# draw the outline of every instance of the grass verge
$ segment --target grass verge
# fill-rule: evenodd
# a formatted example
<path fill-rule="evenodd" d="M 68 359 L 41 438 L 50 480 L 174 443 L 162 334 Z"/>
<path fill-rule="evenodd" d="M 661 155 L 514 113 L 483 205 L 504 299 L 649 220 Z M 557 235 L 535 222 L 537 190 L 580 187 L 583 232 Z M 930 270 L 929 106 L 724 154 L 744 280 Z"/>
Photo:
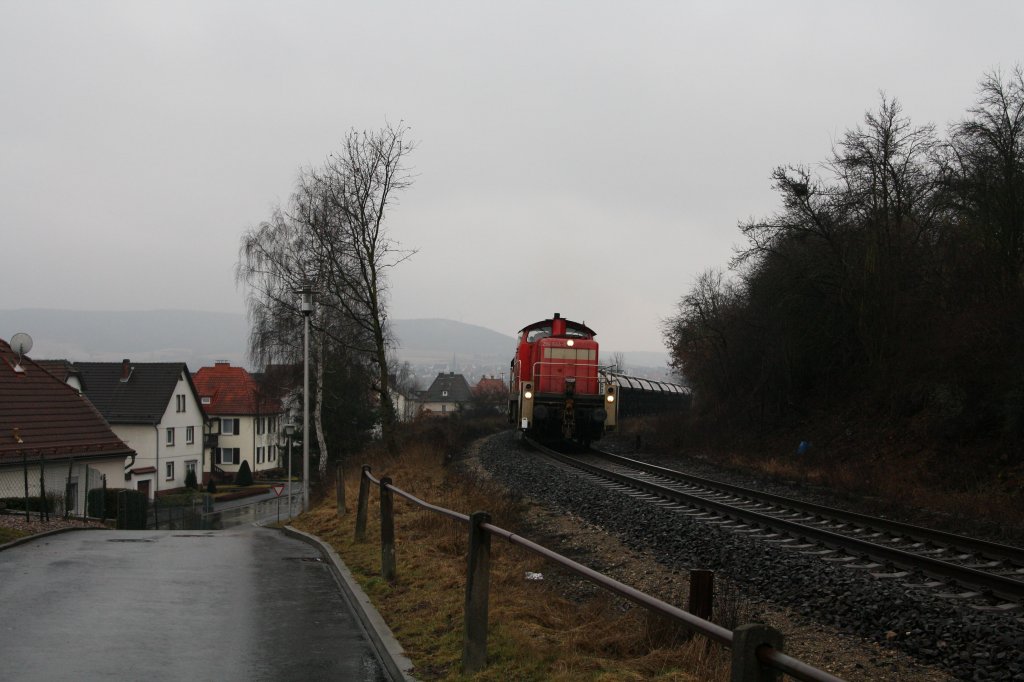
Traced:
<path fill-rule="evenodd" d="M 564 596 L 559 580 L 530 581 L 524 578 L 529 571 L 555 577 L 555 567 L 519 548 L 494 539 L 492 546 L 488 658 L 488 669 L 468 678 L 460 672 L 467 533 L 465 525 L 429 512 L 395 497 L 397 578 L 392 584 L 380 579 L 379 522 L 374 491 L 365 544 L 354 543 L 354 510 L 359 489 L 354 470 L 346 479 L 350 513 L 339 519 L 333 500 L 325 500 L 293 524 L 331 543 L 380 611 L 414 663 L 414 674 L 421 680 L 647 680 L 678 681 L 728 679 L 728 656 L 699 637 L 688 641 L 678 628 L 601 592 L 591 596 Z M 452 470 L 443 444 L 408 446 L 396 458 L 368 454 L 366 458 L 376 476 L 389 475 L 396 486 L 434 504 L 467 513 L 486 508 L 496 525 L 516 531 L 524 526 L 525 505 L 491 482 L 478 480 Z"/>

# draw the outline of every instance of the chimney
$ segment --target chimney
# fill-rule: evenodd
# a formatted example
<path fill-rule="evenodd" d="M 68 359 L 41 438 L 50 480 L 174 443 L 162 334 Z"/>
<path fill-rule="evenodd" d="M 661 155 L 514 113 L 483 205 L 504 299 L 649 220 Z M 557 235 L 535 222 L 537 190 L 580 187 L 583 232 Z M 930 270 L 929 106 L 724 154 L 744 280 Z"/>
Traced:
<path fill-rule="evenodd" d="M 131 376 L 133 369 L 130 363 L 130 359 L 123 359 L 121 373 L 120 382 L 124 383 L 128 382 Z"/>

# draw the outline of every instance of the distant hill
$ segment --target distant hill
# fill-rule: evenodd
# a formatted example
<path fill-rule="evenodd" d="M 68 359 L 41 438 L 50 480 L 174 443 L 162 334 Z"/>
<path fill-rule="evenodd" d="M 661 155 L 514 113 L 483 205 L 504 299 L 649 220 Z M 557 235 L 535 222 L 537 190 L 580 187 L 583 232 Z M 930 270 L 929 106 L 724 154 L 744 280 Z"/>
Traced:
<path fill-rule="evenodd" d="M 66 359 L 74 361 L 118 361 L 125 358 L 138 362 L 185 362 L 192 371 L 221 359 L 244 367 L 248 330 L 246 318 L 240 314 L 177 310 L 137 311 L 81 311 L 38 309 L 0 310 L 0 339 L 9 340 L 17 332 L 28 333 L 33 339 L 33 347 L 29 355 L 38 359 Z"/>
<path fill-rule="evenodd" d="M 0 310 L 0 338 L 8 341 L 17 332 L 26 332 L 35 340 L 30 356 L 37 359 L 67 359 L 75 361 L 118 361 L 126 357 L 137 362 L 159 362 L 184 361 L 192 371 L 223 359 L 240 366 L 249 366 L 246 354 L 248 326 L 245 314 L 178 310 L 136 311 L 81 311 L 38 309 Z M 399 359 L 412 365 L 435 366 L 455 362 L 460 368 L 476 365 L 493 368 L 494 373 L 506 368 L 514 352 L 515 338 L 481 326 L 443 319 L 391 320 Z M 665 354 L 644 352 L 624 353 L 627 368 L 665 368 Z M 609 351 L 605 349 L 602 358 L 610 359 Z"/>
<path fill-rule="evenodd" d="M 508 363 L 515 350 L 515 338 L 480 326 L 443 319 L 415 319 L 411 320 L 391 320 L 392 330 L 398 344 L 398 354 L 401 359 L 412 364 L 430 364 L 450 361 L 454 355 L 465 361 L 471 358 L 481 362 L 500 361 L 503 365 Z"/>

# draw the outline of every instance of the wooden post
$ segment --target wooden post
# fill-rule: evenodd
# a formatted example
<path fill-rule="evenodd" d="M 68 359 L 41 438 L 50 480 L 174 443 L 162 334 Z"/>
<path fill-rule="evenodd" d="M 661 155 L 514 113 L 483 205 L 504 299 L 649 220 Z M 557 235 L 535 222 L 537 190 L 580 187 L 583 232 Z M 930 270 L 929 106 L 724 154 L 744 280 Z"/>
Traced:
<path fill-rule="evenodd" d="M 689 576 L 689 592 L 688 605 L 686 610 L 696 616 L 705 620 L 710 620 L 713 612 L 714 578 L 713 571 L 702 569 L 691 570 Z"/>
<path fill-rule="evenodd" d="M 781 632 L 769 626 L 761 624 L 747 624 L 733 630 L 731 682 L 775 682 L 780 679 L 781 673 L 762 665 L 757 657 L 757 650 L 764 645 L 770 646 L 778 651 L 782 651 L 783 641 L 783 636 Z"/>
<path fill-rule="evenodd" d="M 464 675 L 471 675 L 484 669 L 487 663 L 487 645 L 490 549 L 490 533 L 481 528 L 481 524 L 490 522 L 491 518 L 487 512 L 474 512 L 470 518 L 468 560 L 464 612 L 464 625 L 462 671 Z"/>
<path fill-rule="evenodd" d="M 343 465 L 339 462 L 336 466 L 336 489 L 337 515 L 342 518 L 346 512 L 345 485 L 343 471 Z"/>
<path fill-rule="evenodd" d="M 396 574 L 396 566 L 394 536 L 393 495 L 388 487 L 392 484 L 392 479 L 388 477 L 383 477 L 380 482 L 381 545 L 382 556 L 381 561 L 382 576 L 385 580 L 394 581 Z"/>
<path fill-rule="evenodd" d="M 357 504 L 357 514 L 355 528 L 355 542 L 364 542 L 365 538 L 368 508 L 368 502 L 370 487 L 370 480 L 368 476 L 372 468 L 368 465 L 363 465 L 361 473 L 359 489 L 359 496 Z"/>

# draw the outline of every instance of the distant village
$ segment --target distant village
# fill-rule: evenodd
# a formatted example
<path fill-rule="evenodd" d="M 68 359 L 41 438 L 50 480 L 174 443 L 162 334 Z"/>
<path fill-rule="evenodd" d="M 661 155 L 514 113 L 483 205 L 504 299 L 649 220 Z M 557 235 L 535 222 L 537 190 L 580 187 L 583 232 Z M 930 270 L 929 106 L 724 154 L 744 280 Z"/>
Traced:
<path fill-rule="evenodd" d="M 66 512 L 84 515 L 86 492 L 100 486 L 141 491 L 149 499 L 193 487 L 232 481 L 244 467 L 257 477 L 281 473 L 301 419 L 300 388 L 280 379 L 289 373 L 262 375 L 224 361 L 192 371 L 184 362 L 77 362 L 63 359 L 37 360 L 18 352 L 5 340 L 0 338 L 0 500 L 57 492 Z M 415 379 L 395 386 L 391 394 L 400 420 L 443 418 L 471 409 L 501 411 L 506 408 L 507 390 L 503 376 L 477 376 L 471 383 L 462 372 L 439 371 L 422 390 Z"/>

